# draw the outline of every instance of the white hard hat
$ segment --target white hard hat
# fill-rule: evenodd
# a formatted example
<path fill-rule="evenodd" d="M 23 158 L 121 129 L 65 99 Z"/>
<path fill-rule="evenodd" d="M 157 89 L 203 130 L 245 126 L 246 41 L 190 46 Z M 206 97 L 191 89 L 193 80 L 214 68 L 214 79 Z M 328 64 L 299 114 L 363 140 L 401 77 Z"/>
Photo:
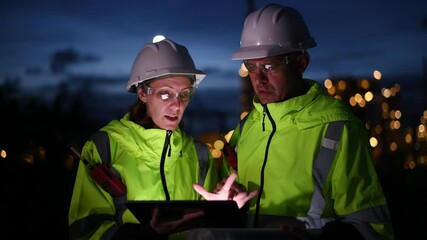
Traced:
<path fill-rule="evenodd" d="M 315 40 L 311 36 L 303 18 L 298 11 L 290 7 L 286 7 L 276 4 L 270 4 L 249 14 L 245 20 L 241 37 L 240 47 L 232 56 L 232 60 L 240 60 L 251 59 L 274 56 L 298 51 L 302 51 L 316 46 Z"/>
<path fill-rule="evenodd" d="M 144 46 L 137 56 L 133 64 L 131 71 L 131 75 L 126 87 L 129 92 L 136 92 L 136 87 L 141 83 L 158 78 L 160 78 L 174 75 L 187 76 L 195 80 L 195 88 L 203 80 L 206 75 L 203 71 L 196 69 L 193 61 L 186 47 L 176 43 L 170 39 L 166 39 L 156 43 L 151 43 Z"/>

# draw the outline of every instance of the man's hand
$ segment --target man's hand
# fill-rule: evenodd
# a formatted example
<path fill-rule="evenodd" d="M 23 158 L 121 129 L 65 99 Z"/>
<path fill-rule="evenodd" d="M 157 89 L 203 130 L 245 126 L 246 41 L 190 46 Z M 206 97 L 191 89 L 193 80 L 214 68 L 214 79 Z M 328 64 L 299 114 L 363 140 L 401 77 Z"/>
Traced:
<path fill-rule="evenodd" d="M 229 194 L 228 199 L 232 200 L 234 196 L 241 192 L 245 192 L 246 190 L 246 188 L 242 185 L 234 181 L 229 190 Z M 218 193 L 224 186 L 228 178 L 225 178 L 218 182 L 216 187 L 213 193 Z"/>
<path fill-rule="evenodd" d="M 232 173 L 227 179 L 219 190 L 212 193 L 209 192 L 204 189 L 202 185 L 196 184 L 193 185 L 194 190 L 204 197 L 207 200 L 234 200 L 237 204 L 239 208 L 243 207 L 247 201 L 248 201 L 258 194 L 259 190 L 255 190 L 251 192 L 241 191 L 240 192 L 241 188 L 236 186 L 236 184 L 234 181 L 237 177 L 237 173 Z"/>

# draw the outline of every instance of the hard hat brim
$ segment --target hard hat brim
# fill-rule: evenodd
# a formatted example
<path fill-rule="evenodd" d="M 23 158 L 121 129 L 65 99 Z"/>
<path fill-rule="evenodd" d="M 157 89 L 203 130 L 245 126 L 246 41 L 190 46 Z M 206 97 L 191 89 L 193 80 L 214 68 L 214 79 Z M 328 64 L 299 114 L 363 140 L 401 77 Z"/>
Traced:
<path fill-rule="evenodd" d="M 127 91 L 132 92 L 136 92 L 136 88 L 140 83 L 168 76 L 193 76 L 195 77 L 195 81 L 194 86 L 197 87 L 200 83 L 206 76 L 206 75 L 203 71 L 195 69 L 196 70 L 188 69 L 169 68 L 167 69 L 161 69 L 153 71 L 151 73 L 144 76 L 137 80 L 130 79 L 127 85 Z"/>
<path fill-rule="evenodd" d="M 275 56 L 285 54 L 297 51 L 301 51 L 301 49 L 296 49 L 292 47 L 288 46 L 267 45 L 264 45 L 260 46 L 248 46 L 239 48 L 236 52 L 234 52 L 231 59 L 234 60 L 241 60 L 254 59 Z"/>

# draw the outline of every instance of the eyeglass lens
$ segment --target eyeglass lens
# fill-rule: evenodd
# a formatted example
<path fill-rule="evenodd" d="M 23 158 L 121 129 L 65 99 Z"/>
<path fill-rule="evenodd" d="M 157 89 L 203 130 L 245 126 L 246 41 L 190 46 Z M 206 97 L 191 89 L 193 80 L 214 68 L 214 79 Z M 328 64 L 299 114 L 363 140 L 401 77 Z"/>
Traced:
<path fill-rule="evenodd" d="M 150 94 L 154 94 L 158 97 L 163 101 L 168 101 L 172 99 L 178 98 L 181 102 L 184 102 L 189 101 L 193 93 L 193 89 L 185 89 L 178 92 L 174 91 L 173 89 L 167 88 L 158 88 L 154 89 L 149 87 L 145 87 L 147 88 L 147 93 Z"/>
<path fill-rule="evenodd" d="M 267 73 L 271 73 L 278 69 L 281 65 L 281 63 L 280 62 L 268 63 L 261 64 L 257 63 L 249 63 L 246 61 L 245 60 L 245 65 L 249 72 L 253 73 L 257 71 L 257 69 L 260 69 L 262 72 Z"/>

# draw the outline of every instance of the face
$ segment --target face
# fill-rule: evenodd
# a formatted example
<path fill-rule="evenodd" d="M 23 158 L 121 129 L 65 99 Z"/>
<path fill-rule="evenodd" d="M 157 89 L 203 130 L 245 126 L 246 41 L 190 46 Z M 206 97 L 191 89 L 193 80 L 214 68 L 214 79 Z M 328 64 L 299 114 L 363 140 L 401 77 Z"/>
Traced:
<path fill-rule="evenodd" d="M 283 57 L 278 57 L 278 56 L 246 60 L 245 63 L 246 67 L 249 71 L 249 75 L 251 80 L 252 85 L 256 94 L 259 98 L 261 103 L 265 104 L 283 101 L 292 97 L 300 95 L 302 91 L 302 74 L 305 70 L 307 61 L 303 54 L 296 57 L 288 57 L 288 61 Z"/>
<path fill-rule="evenodd" d="M 152 118 L 155 125 L 159 128 L 167 130 L 175 130 L 181 121 L 186 108 L 187 107 L 193 90 L 191 82 L 189 78 L 184 76 L 173 76 L 164 78 L 151 82 L 147 88 L 139 87 L 137 92 L 140 100 L 146 104 L 147 111 L 147 115 Z"/>

